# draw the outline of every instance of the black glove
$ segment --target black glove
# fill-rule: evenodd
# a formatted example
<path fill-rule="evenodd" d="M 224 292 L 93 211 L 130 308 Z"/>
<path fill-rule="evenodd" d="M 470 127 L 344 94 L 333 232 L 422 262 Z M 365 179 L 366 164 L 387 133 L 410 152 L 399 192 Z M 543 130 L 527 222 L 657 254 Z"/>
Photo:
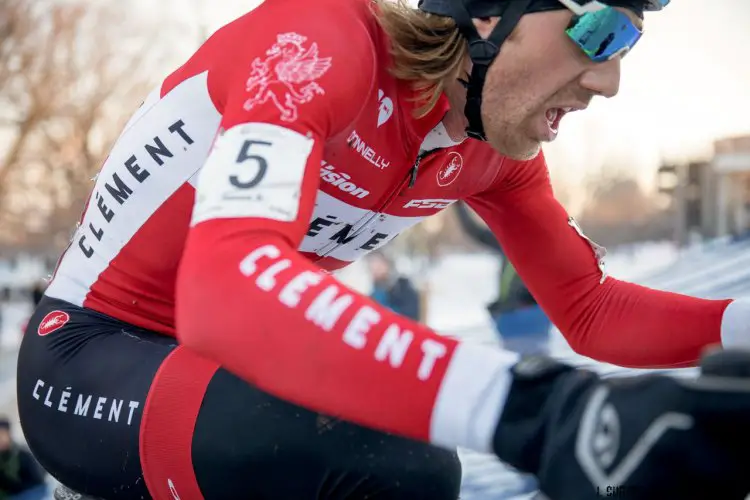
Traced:
<path fill-rule="evenodd" d="M 750 351 L 723 351 L 704 357 L 701 366 L 701 375 L 696 379 L 678 378 L 657 374 L 603 379 L 589 371 L 576 369 L 541 356 L 522 359 L 514 369 L 514 377 L 502 416 L 494 437 L 494 450 L 499 458 L 521 471 L 536 475 L 542 492 L 552 500 L 592 500 L 604 497 L 639 499 L 744 500 L 750 490 L 750 476 L 747 457 L 750 452 Z"/>

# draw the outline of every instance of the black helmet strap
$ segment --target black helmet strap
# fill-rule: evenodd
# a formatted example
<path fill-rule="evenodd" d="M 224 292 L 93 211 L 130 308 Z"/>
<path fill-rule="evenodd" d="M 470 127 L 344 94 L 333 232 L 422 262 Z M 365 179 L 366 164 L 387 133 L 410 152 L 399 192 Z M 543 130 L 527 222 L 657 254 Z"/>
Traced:
<path fill-rule="evenodd" d="M 481 38 L 474 25 L 471 16 L 462 2 L 453 2 L 455 9 L 452 16 L 462 34 L 468 42 L 469 55 L 473 64 L 472 72 L 468 81 L 466 105 L 464 112 L 468 120 L 467 135 L 478 140 L 487 141 L 481 116 L 482 92 L 489 67 L 499 53 L 501 46 L 517 25 L 523 15 L 528 12 L 528 8 L 532 0 L 517 0 L 508 3 L 501 15 L 500 20 L 487 39 Z"/>

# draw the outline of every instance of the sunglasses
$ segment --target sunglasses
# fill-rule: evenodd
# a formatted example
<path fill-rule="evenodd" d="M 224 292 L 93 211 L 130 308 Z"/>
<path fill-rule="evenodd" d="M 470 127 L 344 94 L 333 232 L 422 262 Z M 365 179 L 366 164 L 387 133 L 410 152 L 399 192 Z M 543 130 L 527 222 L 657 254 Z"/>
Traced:
<path fill-rule="evenodd" d="M 567 0 L 559 0 L 565 7 L 572 11 L 574 16 L 565 32 L 577 46 L 594 62 L 605 62 L 617 56 L 623 56 L 633 48 L 642 35 L 642 31 L 625 12 L 597 1 Z M 650 10 L 658 10 L 666 6 L 670 0 L 652 0 L 645 9 Z"/>

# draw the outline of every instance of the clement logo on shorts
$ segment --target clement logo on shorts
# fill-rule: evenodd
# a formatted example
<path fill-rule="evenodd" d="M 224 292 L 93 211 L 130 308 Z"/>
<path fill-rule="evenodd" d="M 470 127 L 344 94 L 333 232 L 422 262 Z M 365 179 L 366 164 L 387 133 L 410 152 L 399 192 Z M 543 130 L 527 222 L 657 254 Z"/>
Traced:
<path fill-rule="evenodd" d="M 97 420 L 115 423 L 124 423 L 129 426 L 133 424 L 133 419 L 135 415 L 135 411 L 143 406 L 140 401 L 129 400 L 83 393 L 70 386 L 66 386 L 62 389 L 38 378 L 32 392 L 32 397 L 47 407 L 62 413 L 72 414 L 79 417 L 89 417 Z M 124 406 L 127 416 L 122 412 Z"/>
<path fill-rule="evenodd" d="M 38 327 L 37 333 L 41 336 L 46 336 L 63 327 L 70 319 L 69 315 L 65 312 L 57 310 L 49 313 L 42 319 Z"/>

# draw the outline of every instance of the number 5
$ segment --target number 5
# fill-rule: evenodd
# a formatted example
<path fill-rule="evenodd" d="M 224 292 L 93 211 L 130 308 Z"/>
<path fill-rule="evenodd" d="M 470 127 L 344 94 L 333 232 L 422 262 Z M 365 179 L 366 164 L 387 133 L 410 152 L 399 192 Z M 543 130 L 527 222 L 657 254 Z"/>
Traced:
<path fill-rule="evenodd" d="M 252 179 L 248 181 L 241 181 L 237 175 L 230 176 L 229 180 L 232 185 L 240 189 L 249 189 L 254 187 L 260 183 L 265 176 L 268 166 L 268 162 L 264 157 L 257 154 L 250 154 L 249 150 L 254 145 L 272 146 L 272 143 L 267 141 L 245 140 L 236 160 L 237 164 L 247 161 L 255 161 L 258 165 L 258 171 Z"/>

